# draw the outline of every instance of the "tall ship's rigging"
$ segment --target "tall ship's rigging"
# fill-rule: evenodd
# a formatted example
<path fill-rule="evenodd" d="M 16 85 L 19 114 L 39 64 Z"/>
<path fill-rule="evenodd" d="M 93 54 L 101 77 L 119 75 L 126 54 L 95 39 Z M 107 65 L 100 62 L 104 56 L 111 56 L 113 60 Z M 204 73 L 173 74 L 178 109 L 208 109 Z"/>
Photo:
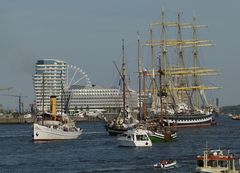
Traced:
<path fill-rule="evenodd" d="M 218 70 L 211 69 L 201 66 L 199 58 L 199 48 L 213 46 L 212 40 L 200 40 L 197 36 L 197 29 L 208 27 L 205 25 L 199 25 L 196 21 L 196 17 L 193 17 L 193 21 L 190 23 L 181 23 L 181 14 L 179 11 L 175 22 L 166 21 L 164 12 L 162 9 L 162 17 L 161 22 L 157 22 L 150 25 L 150 40 L 146 41 L 145 46 L 149 46 L 151 50 L 152 67 L 143 74 L 143 79 L 146 78 L 150 79 L 151 83 L 148 91 L 152 98 L 152 105 L 151 110 L 155 116 L 159 113 L 162 108 L 164 112 L 164 121 L 166 125 L 175 125 L 178 127 L 203 126 L 211 125 L 214 123 L 213 118 L 214 106 L 208 102 L 205 92 L 207 90 L 211 90 L 220 89 L 220 87 L 214 86 L 208 86 L 204 84 L 204 78 L 207 76 L 214 76 L 219 74 Z M 159 28 L 160 26 L 161 34 L 160 39 L 153 39 L 154 29 Z M 190 39 L 184 39 L 183 36 L 188 35 L 182 32 L 189 29 L 192 33 Z M 162 88 L 162 92 L 157 89 L 160 82 L 156 76 L 160 75 L 164 76 L 161 82 Z M 186 54 L 187 49 L 191 49 L 192 52 L 190 56 Z M 174 32 L 177 38 L 172 39 L 170 35 Z M 159 58 L 159 62 L 158 66 L 155 62 L 155 57 Z M 160 98 L 164 98 L 162 104 L 160 104 Z M 157 57 L 155 55 L 157 51 Z M 147 93 L 145 90 L 143 93 Z"/>

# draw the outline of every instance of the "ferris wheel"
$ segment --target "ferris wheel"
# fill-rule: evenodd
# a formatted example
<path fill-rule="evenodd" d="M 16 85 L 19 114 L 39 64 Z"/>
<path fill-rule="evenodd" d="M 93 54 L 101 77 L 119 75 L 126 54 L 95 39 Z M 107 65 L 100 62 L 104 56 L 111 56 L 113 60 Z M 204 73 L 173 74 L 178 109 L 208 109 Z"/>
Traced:
<path fill-rule="evenodd" d="M 74 85 L 89 86 L 89 87 L 91 86 L 91 82 L 87 74 L 80 68 L 76 66 L 72 65 L 67 65 L 66 76 L 65 88 L 68 89 L 72 86 Z"/>

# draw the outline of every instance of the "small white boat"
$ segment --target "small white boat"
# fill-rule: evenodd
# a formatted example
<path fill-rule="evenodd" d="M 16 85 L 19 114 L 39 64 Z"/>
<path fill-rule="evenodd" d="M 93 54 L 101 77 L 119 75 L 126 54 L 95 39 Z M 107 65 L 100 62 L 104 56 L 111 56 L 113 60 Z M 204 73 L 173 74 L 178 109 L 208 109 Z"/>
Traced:
<path fill-rule="evenodd" d="M 133 129 L 125 132 L 118 137 L 119 144 L 120 146 L 131 147 L 151 147 L 152 145 L 152 143 L 146 131 L 147 130 L 137 129 Z"/>
<path fill-rule="evenodd" d="M 177 162 L 176 160 L 160 160 L 158 163 L 154 164 L 154 168 L 172 168 L 176 166 Z"/>
<path fill-rule="evenodd" d="M 240 120 L 240 115 L 232 115 L 232 119 L 235 120 Z"/>

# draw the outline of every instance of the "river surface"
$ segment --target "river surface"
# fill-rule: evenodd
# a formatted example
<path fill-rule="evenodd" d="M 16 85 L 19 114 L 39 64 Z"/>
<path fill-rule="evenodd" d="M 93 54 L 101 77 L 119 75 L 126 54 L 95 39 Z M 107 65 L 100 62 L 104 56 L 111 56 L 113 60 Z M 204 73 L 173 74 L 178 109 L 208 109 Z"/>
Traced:
<path fill-rule="evenodd" d="M 149 148 L 135 148 L 119 147 L 117 142 L 116 137 L 109 136 L 105 130 L 102 122 L 82 122 L 77 124 L 77 126 L 83 128 L 84 132 L 79 139 L 75 140 L 40 143 L 33 143 L 31 139 L 32 131 L 30 124 L 0 125 L 0 172 L 27 173 L 104 173 L 148 173 L 155 172 L 190 173 L 194 171 L 195 167 L 195 156 L 202 154 L 207 141 L 208 145 L 214 149 L 222 148 L 229 149 L 235 153 L 240 153 L 240 121 L 234 120 L 227 116 L 218 116 L 216 119 L 218 123 L 216 126 L 201 128 L 194 128 L 178 129 L 177 133 L 178 137 L 176 141 L 172 142 L 166 142 L 154 144 Z M 177 160 L 177 167 L 173 169 L 161 170 L 153 168 L 153 164 L 161 159 L 172 159 Z"/>

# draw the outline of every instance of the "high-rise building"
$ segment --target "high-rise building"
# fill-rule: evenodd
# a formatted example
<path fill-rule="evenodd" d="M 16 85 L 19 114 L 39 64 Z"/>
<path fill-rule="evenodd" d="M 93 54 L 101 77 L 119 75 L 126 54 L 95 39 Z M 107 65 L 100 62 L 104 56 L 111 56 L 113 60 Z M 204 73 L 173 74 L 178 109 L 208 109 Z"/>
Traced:
<path fill-rule="evenodd" d="M 41 60 L 37 60 L 35 67 L 35 73 L 33 76 L 34 89 L 36 98 L 36 105 L 38 110 L 41 111 L 49 111 L 50 109 L 50 96 L 54 94 L 57 98 L 57 110 L 61 110 L 62 91 L 63 89 L 64 82 L 66 79 L 66 75 L 67 63 L 63 61 L 54 59 L 43 59 Z"/>

